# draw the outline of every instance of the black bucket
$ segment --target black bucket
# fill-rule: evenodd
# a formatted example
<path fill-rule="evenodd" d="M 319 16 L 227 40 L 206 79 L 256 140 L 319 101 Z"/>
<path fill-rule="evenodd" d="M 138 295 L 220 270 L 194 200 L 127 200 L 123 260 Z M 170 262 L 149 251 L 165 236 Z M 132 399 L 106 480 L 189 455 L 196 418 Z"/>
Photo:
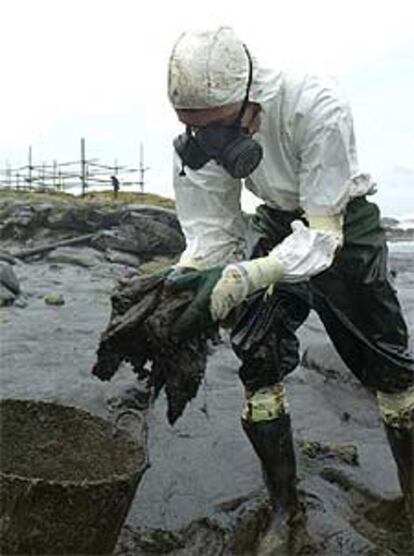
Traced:
<path fill-rule="evenodd" d="M 0 401 L 1 450 L 0 463 L 0 554 L 109 554 L 113 551 L 121 528 L 129 509 L 142 476 L 148 466 L 145 428 L 141 427 L 141 438 L 134 438 L 125 431 L 116 429 L 111 423 L 76 408 L 29 400 L 8 400 Z"/>

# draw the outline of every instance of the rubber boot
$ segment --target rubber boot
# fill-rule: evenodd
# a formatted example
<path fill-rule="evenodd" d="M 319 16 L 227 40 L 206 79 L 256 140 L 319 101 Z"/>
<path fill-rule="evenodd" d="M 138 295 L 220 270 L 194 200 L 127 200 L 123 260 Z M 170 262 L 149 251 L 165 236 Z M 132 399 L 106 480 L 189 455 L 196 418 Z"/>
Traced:
<path fill-rule="evenodd" d="M 414 535 L 414 426 L 409 427 L 398 427 L 384 422 L 386 432 L 390 447 L 397 466 L 399 480 L 405 503 L 406 510 L 411 524 L 412 532 Z"/>
<path fill-rule="evenodd" d="M 290 553 L 291 541 L 291 532 L 290 523 L 298 511 L 298 499 L 296 487 L 296 465 L 291 430 L 290 417 L 286 412 L 274 419 L 255 422 L 242 418 L 242 426 L 261 462 L 264 478 L 269 494 L 273 510 L 273 517 L 271 525 L 258 550 L 259 555 L 282 555 Z"/>

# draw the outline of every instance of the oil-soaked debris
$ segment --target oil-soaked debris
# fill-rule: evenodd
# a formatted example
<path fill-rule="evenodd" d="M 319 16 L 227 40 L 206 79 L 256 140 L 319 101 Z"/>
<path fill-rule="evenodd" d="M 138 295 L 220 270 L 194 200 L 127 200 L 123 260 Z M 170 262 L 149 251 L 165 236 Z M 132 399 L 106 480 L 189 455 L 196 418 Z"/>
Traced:
<path fill-rule="evenodd" d="M 245 497 L 229 501 L 218 506 L 213 514 L 207 517 L 201 518 L 178 530 L 174 531 L 159 529 L 147 529 L 125 525 L 116 550 L 116 556 L 142 556 L 152 554 L 170 554 L 176 556 L 215 556 L 222 555 L 231 556 L 237 554 L 251 555 L 256 554 L 256 544 L 266 530 L 271 518 L 271 506 L 260 494 L 249 497 Z"/>
<path fill-rule="evenodd" d="M 300 446 L 301 452 L 312 459 L 322 459 L 320 460 L 336 458 L 350 465 L 358 466 L 358 452 L 357 447 L 351 444 L 325 444 L 315 441 L 301 441 Z"/>
<path fill-rule="evenodd" d="M 164 287 L 165 278 L 161 275 L 137 276 L 127 282 L 121 282 L 118 289 L 112 296 L 112 313 L 109 325 L 102 335 L 97 354 L 98 358 L 91 372 L 102 380 L 110 380 L 114 375 L 123 361 L 131 363 L 138 379 L 147 383 L 148 390 L 155 399 L 164 386 L 168 402 L 167 415 L 169 423 L 173 424 L 182 414 L 187 403 L 195 397 L 204 375 L 207 358 L 207 344 L 205 335 L 199 333 L 184 339 L 175 339 L 171 333 L 171 327 L 193 299 L 194 293 L 188 291 L 177 293 Z"/>
<path fill-rule="evenodd" d="M 44 296 L 44 300 L 47 305 L 53 305 L 57 306 L 64 305 L 65 301 L 64 296 L 60 293 L 50 293 Z"/>

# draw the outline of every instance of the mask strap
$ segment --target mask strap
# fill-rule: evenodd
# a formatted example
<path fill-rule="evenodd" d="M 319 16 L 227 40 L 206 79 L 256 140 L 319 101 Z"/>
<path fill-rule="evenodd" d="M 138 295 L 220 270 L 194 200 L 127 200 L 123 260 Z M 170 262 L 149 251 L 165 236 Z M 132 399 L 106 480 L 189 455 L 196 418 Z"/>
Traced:
<path fill-rule="evenodd" d="M 180 156 L 181 164 L 181 169 L 179 173 L 180 178 L 181 177 L 186 176 L 185 169 L 185 164 L 182 158 Z M 187 125 L 186 128 L 186 134 L 188 138 L 192 137 L 192 134 L 191 127 Z"/>
<path fill-rule="evenodd" d="M 248 80 L 245 95 L 237 120 L 239 126 L 244 115 L 249 99 L 249 95 L 250 89 L 252 82 L 253 72 L 253 68 L 252 59 L 249 51 L 246 45 L 244 43 L 243 46 L 248 60 L 249 66 Z"/>

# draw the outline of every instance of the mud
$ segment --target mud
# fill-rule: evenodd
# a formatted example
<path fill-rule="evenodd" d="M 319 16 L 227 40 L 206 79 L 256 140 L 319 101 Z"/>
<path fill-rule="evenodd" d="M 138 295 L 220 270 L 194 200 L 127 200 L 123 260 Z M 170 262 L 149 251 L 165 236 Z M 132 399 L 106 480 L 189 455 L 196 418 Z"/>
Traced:
<path fill-rule="evenodd" d="M 148 556 L 152 554 L 195 555 L 243 554 L 255 556 L 257 544 L 271 519 L 271 512 L 257 459 L 243 434 L 240 421 L 244 395 L 237 374 L 238 362 L 225 337 L 223 343 L 213 347 L 208 359 L 206 377 L 196 397 L 173 428 L 166 422 L 166 400 L 161 396 L 148 414 L 150 469 L 145 473 L 118 541 L 117 556 Z M 355 381 L 336 355 L 314 314 L 301 329 L 302 364 L 286 381 L 298 463 L 298 485 L 301 501 L 307 512 L 307 527 L 313 546 L 302 546 L 298 538 L 298 552 L 312 551 L 323 556 L 344 555 L 384 556 L 413 554 L 409 523 L 404 519 L 396 470 L 377 409 L 374 396 Z M 140 386 L 128 365 L 123 365 L 110 383 L 102 383 L 90 374 L 102 329 L 108 321 L 110 312 L 110 293 L 117 279 L 126 269 L 120 265 L 104 263 L 88 268 L 39 261 L 14 267 L 22 288 L 25 307 L 5 307 L 1 309 L 1 397 L 28 398 L 55 401 L 86 409 L 107 418 L 121 405 L 126 390 L 139 393 Z M 397 270 L 396 283 L 412 337 L 414 332 L 414 243 L 392 245 L 391 250 L 393 264 Z M 44 295 L 61 292 L 66 302 L 61 306 L 49 306 L 44 301 Z M 128 395 L 129 403 L 134 406 L 134 395 Z"/>

